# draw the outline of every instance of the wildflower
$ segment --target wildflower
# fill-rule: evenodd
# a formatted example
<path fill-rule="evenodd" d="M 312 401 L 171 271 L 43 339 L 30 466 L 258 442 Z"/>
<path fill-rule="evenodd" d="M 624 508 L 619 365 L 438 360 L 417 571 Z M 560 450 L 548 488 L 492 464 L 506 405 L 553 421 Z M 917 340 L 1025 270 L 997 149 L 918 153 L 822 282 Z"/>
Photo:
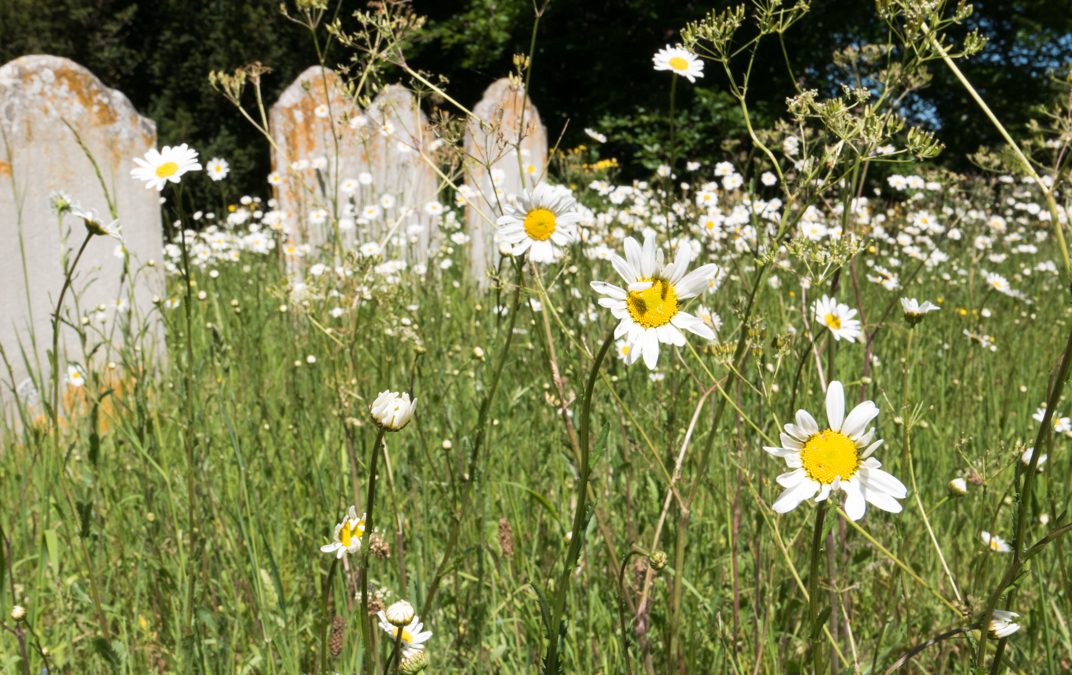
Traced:
<path fill-rule="evenodd" d="M 854 521 L 863 517 L 867 502 L 884 511 L 897 514 L 903 508 L 897 500 L 907 497 L 907 489 L 897 478 L 882 470 L 880 462 L 871 456 L 884 441 L 872 441 L 875 431 L 866 427 L 880 413 L 873 401 L 865 401 L 845 415 L 844 391 L 841 382 L 834 381 L 827 387 L 826 400 L 827 429 L 821 431 L 816 421 L 807 411 L 798 410 L 794 423 L 786 424 L 780 438 L 782 447 L 764 447 L 771 455 L 784 458 L 791 471 L 778 476 L 777 481 L 785 490 L 772 505 L 774 512 L 785 513 L 795 508 L 805 500 L 815 497 L 817 502 L 827 499 L 831 492 L 839 490 L 846 494 L 845 514 Z"/>
<path fill-rule="evenodd" d="M 982 540 L 992 552 L 1003 553 L 1011 553 L 1011 548 L 1005 540 L 987 531 L 982 531 L 980 534 Z"/>
<path fill-rule="evenodd" d="M 69 385 L 75 387 L 82 387 L 85 383 L 85 377 L 80 367 L 73 365 L 68 366 L 66 380 Z"/>
<path fill-rule="evenodd" d="M 902 297 L 900 301 L 904 316 L 910 325 L 915 325 L 928 313 L 939 310 L 941 308 L 927 300 L 920 304 L 916 299 L 912 298 Z"/>
<path fill-rule="evenodd" d="M 429 660 L 427 654 L 423 649 L 412 653 L 407 656 L 404 655 L 399 668 L 400 673 L 404 675 L 415 675 L 425 670 L 429 664 Z"/>
<path fill-rule="evenodd" d="M 385 609 L 385 617 L 388 622 L 394 626 L 399 627 L 404 627 L 408 625 L 413 621 L 415 612 L 414 607 L 408 602 L 403 600 L 394 603 Z"/>
<path fill-rule="evenodd" d="M 1029 447 L 1021 454 L 1020 459 L 1021 463 L 1026 467 L 1030 467 L 1034 452 L 1034 447 Z M 1036 470 L 1041 471 L 1048 458 L 1046 452 L 1039 455 L 1036 465 Z"/>
<path fill-rule="evenodd" d="M 77 206 L 72 206 L 70 210 L 73 215 L 82 219 L 88 232 L 95 236 L 110 236 L 122 242 L 122 233 L 118 218 L 109 223 L 105 223 L 99 218 L 94 210 L 90 209 L 83 209 Z"/>
<path fill-rule="evenodd" d="M 848 342 L 854 342 L 862 336 L 860 320 L 854 318 L 857 313 L 856 309 L 851 309 L 846 305 L 828 296 L 824 296 L 815 303 L 814 309 L 815 319 L 829 329 L 835 340 L 844 339 Z"/>
<path fill-rule="evenodd" d="M 577 237 L 576 225 L 579 219 L 575 202 L 567 189 L 552 187 L 544 182 L 520 197 L 516 205 L 506 207 L 504 215 L 499 218 L 497 236 L 499 242 L 511 256 L 521 256 L 527 254 L 533 262 L 552 263 L 558 255 L 558 248 L 573 242 Z"/>
<path fill-rule="evenodd" d="M 697 78 L 703 78 L 704 63 L 696 56 L 679 45 L 672 47 L 668 45 L 664 48 L 659 50 L 653 57 L 653 63 L 655 71 L 670 71 L 685 78 L 694 83 Z"/>
<path fill-rule="evenodd" d="M 1072 420 L 1068 417 L 1063 417 L 1056 413 L 1051 418 L 1055 433 L 1066 434 L 1072 432 Z M 1041 423 L 1044 420 L 1046 409 L 1045 407 L 1039 407 L 1033 415 L 1034 420 Z"/>
<path fill-rule="evenodd" d="M 26 611 L 24 607 L 16 604 L 12 608 L 10 614 L 12 621 L 18 622 L 24 619 L 26 615 Z"/>
<path fill-rule="evenodd" d="M 201 170 L 202 166 L 198 161 L 198 153 L 184 143 L 178 146 L 165 146 L 162 150 L 150 149 L 143 158 L 134 158 L 136 166 L 130 173 L 133 178 L 144 181 L 147 189 L 154 188 L 160 192 L 168 182 L 178 184 L 182 176 L 187 172 Z"/>
<path fill-rule="evenodd" d="M 998 292 L 1011 297 L 1017 297 L 1018 294 L 1014 291 L 1006 278 L 998 274 L 984 271 L 983 275 L 988 285 Z"/>
<path fill-rule="evenodd" d="M 229 175 L 229 164 L 226 160 L 219 158 L 212 158 L 207 165 L 207 171 L 210 179 L 216 182 L 223 180 Z"/>
<path fill-rule="evenodd" d="M 949 481 L 948 486 L 951 493 L 955 496 L 964 496 L 967 492 L 967 481 L 962 477 L 956 477 Z"/>
<path fill-rule="evenodd" d="M 1015 633 L 1020 629 L 1020 625 L 1015 620 L 1019 618 L 1019 614 L 1006 610 L 1002 610 L 994 609 L 988 625 L 988 631 L 991 637 L 998 639 L 1003 639 Z"/>
<path fill-rule="evenodd" d="M 383 391 L 377 397 L 370 408 L 372 417 L 378 426 L 389 431 L 399 431 L 409 422 L 413 415 L 417 399 L 411 400 L 408 393 L 399 393 L 388 391 Z"/>
<path fill-rule="evenodd" d="M 424 650 L 424 644 L 432 635 L 432 631 L 423 631 L 423 624 L 418 617 L 410 612 L 412 617 L 410 621 L 403 625 L 392 624 L 388 619 L 385 611 L 381 610 L 378 614 L 381 629 L 391 636 L 392 641 L 397 640 L 401 643 L 403 659 Z"/>
<path fill-rule="evenodd" d="M 365 521 L 364 514 L 358 519 L 355 508 L 351 506 L 342 521 L 336 525 L 333 535 L 333 542 L 323 546 L 319 549 L 325 553 L 334 553 L 338 560 L 348 554 L 352 554 L 359 550 L 365 529 Z"/>
<path fill-rule="evenodd" d="M 664 265 L 662 250 L 657 250 L 654 233 L 645 238 L 643 248 L 632 236 L 625 239 L 625 259 L 612 254 L 611 261 L 615 270 L 627 284 L 625 289 L 606 282 L 592 281 L 591 288 L 604 297 L 598 300 L 600 305 L 610 310 L 619 323 L 615 330 L 615 340 L 624 336 L 629 349 L 625 357 L 630 365 L 642 357 L 648 368 L 654 370 L 657 364 L 660 343 L 683 347 L 685 338 L 681 331 L 686 330 L 708 340 L 715 340 L 715 333 L 702 319 L 679 309 L 679 302 L 699 295 L 707 288 L 709 279 L 719 272 L 717 265 L 708 264 L 686 273 L 692 255 L 690 247 L 680 246 L 673 263 Z"/>
<path fill-rule="evenodd" d="M 57 190 L 51 192 L 49 196 L 51 206 L 60 216 L 71 210 L 73 203 L 72 199 L 67 193 Z"/>
<path fill-rule="evenodd" d="M 604 143 L 607 141 L 607 137 L 603 134 L 593 129 L 589 128 L 584 128 L 584 133 L 591 138 L 596 141 L 600 143 Z"/>

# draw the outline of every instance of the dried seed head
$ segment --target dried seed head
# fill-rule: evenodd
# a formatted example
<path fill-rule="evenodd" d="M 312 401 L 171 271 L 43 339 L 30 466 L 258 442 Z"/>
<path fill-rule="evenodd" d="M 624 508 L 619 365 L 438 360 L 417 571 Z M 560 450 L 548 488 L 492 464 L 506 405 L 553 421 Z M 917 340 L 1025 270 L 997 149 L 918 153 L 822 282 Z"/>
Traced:
<path fill-rule="evenodd" d="M 499 520 L 499 544 L 503 556 L 507 558 L 512 558 L 514 551 L 514 545 L 512 529 L 510 524 L 507 518 L 504 517 Z"/>
<path fill-rule="evenodd" d="M 332 620 L 329 644 L 329 652 L 332 659 L 338 658 L 342 651 L 345 640 L 345 622 L 339 615 L 335 615 Z"/>
<path fill-rule="evenodd" d="M 369 537 L 369 550 L 372 555 L 381 559 L 386 559 L 390 557 L 390 545 L 382 534 L 375 532 Z"/>

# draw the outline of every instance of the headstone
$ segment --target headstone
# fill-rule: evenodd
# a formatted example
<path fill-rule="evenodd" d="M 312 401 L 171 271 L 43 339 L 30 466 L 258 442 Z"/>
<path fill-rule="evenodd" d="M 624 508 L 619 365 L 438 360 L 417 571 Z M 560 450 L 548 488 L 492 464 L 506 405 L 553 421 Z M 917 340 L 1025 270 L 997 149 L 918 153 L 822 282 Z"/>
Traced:
<path fill-rule="evenodd" d="M 487 270 L 497 265 L 499 256 L 495 240 L 496 220 L 501 213 L 501 206 L 541 179 L 545 171 L 548 149 L 547 134 L 536 108 L 525 94 L 524 88 L 508 78 L 503 78 L 490 85 L 473 111 L 478 120 L 470 119 L 465 136 L 466 166 L 466 185 L 470 191 L 467 201 L 467 220 L 470 243 L 470 269 L 475 278 L 486 284 Z"/>
<path fill-rule="evenodd" d="M 367 168 L 358 130 L 368 121 L 346 91 L 341 79 L 334 71 L 312 66 L 304 71 L 283 93 L 269 111 L 270 129 L 274 144 L 272 155 L 273 172 L 282 180 L 274 187 L 278 207 L 284 214 L 284 229 L 297 242 L 319 245 L 332 241 L 338 224 L 343 243 L 352 237 L 353 220 L 344 210 L 349 197 L 342 189 L 345 181 L 358 178 Z"/>
<path fill-rule="evenodd" d="M 438 145 L 416 99 L 407 89 L 399 85 L 392 85 L 382 90 L 369 107 L 369 123 L 365 141 L 368 165 L 378 200 L 388 195 L 385 203 L 390 204 L 379 218 L 378 227 L 373 229 L 374 236 L 381 237 L 391 230 L 395 230 L 411 261 L 426 262 L 429 251 L 435 240 L 438 217 L 427 213 L 426 206 L 437 199 L 439 180 L 434 164 Z"/>
<path fill-rule="evenodd" d="M 33 389 L 30 378 L 35 373 L 38 384 L 46 385 L 49 375 L 47 352 L 52 341 L 51 316 L 64 281 L 63 252 L 80 246 L 86 231 L 82 221 L 68 214 L 60 221 L 50 204 L 50 192 L 61 191 L 110 222 L 109 207 L 102 181 L 112 195 L 124 233 L 127 262 L 117 252 L 118 240 L 97 235 L 90 241 L 78 265 L 73 286 L 65 298 L 63 315 L 77 324 L 85 316 L 91 320 L 85 327 L 90 342 L 83 348 L 73 328 L 63 329 L 58 369 L 65 375 L 68 365 L 119 361 L 116 351 L 122 344 L 126 325 L 148 326 L 147 341 L 161 336 L 151 298 L 165 292 L 162 266 L 150 266 L 148 261 L 160 259 L 163 246 L 159 194 L 129 177 L 134 159 L 156 145 L 155 123 L 139 115 L 125 95 L 103 85 L 90 71 L 67 59 L 51 56 L 23 56 L 0 67 L 0 236 L 5 243 L 4 265 L 0 266 L 0 341 L 13 373 L 0 362 L 0 400 L 12 401 L 12 385 L 27 397 Z"/>

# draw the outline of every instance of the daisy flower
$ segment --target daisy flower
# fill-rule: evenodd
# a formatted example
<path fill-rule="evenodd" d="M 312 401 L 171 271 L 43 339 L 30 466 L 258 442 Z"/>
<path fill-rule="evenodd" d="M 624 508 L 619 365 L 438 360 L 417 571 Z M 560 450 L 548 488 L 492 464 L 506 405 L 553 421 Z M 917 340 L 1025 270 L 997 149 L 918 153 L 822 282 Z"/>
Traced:
<path fill-rule="evenodd" d="M 423 624 L 418 617 L 410 612 L 411 619 L 406 625 L 394 625 L 389 620 L 384 610 L 377 612 L 380 628 L 390 636 L 391 641 L 399 640 L 401 645 L 403 658 L 408 658 L 424 650 L 424 645 L 432 635 L 432 631 L 423 631 Z M 405 614 L 399 611 L 392 614 Z M 390 609 L 396 608 L 393 604 Z M 390 618 L 399 618 L 397 615 Z"/>
<path fill-rule="evenodd" d="M 1051 418 L 1055 433 L 1066 434 L 1072 432 L 1072 420 L 1068 417 L 1063 417 L 1056 413 Z M 1034 420 L 1041 423 L 1044 419 L 1046 411 L 1046 407 L 1039 407 L 1035 412 L 1033 416 Z"/>
<path fill-rule="evenodd" d="M 656 247 L 654 233 L 645 238 L 643 248 L 632 236 L 625 239 L 625 259 L 612 254 L 611 263 L 626 285 L 625 289 L 606 282 L 592 281 L 590 287 L 602 296 L 598 304 L 610 310 L 619 321 L 614 334 L 615 339 L 624 337 L 630 348 L 626 357 L 630 365 L 642 357 L 648 368 L 654 370 L 658 360 L 660 343 L 676 346 L 685 346 L 685 338 L 681 330 L 687 330 L 709 341 L 715 339 L 715 333 L 702 319 L 679 309 L 679 303 L 702 293 L 708 286 L 708 280 L 718 274 L 718 265 L 708 264 L 687 273 L 692 249 L 679 245 L 674 262 L 664 265 L 662 250 Z"/>
<path fill-rule="evenodd" d="M 825 501 L 832 492 L 840 490 L 846 494 L 845 514 L 855 522 L 864 516 L 867 503 L 890 513 L 899 513 L 903 507 L 897 500 L 907 497 L 907 489 L 896 477 L 882 470 L 880 462 L 871 455 L 884 441 L 872 441 L 875 431 L 867 426 L 880 412 L 872 401 L 862 402 L 845 415 L 845 400 L 842 383 L 833 380 L 827 388 L 826 397 L 827 428 L 822 430 L 814 418 L 805 410 L 797 410 L 795 423 L 788 423 L 780 435 L 781 447 L 764 447 L 770 455 L 783 458 L 791 471 L 778 476 L 777 481 L 785 490 L 771 506 L 777 514 L 791 511 L 804 501 L 814 497 L 817 502 Z"/>
<path fill-rule="evenodd" d="M 530 260 L 540 263 L 552 263 L 559 255 L 559 248 L 573 242 L 577 237 L 577 223 L 580 217 L 576 210 L 576 203 L 567 189 L 541 183 L 532 190 L 527 190 L 518 200 L 516 205 L 508 205 L 503 216 L 498 219 L 497 239 L 510 255 L 521 256 L 527 253 Z"/>
<path fill-rule="evenodd" d="M 913 298 L 901 297 L 900 302 L 904 316 L 910 323 L 914 324 L 921 320 L 927 314 L 934 311 L 938 311 L 940 307 L 928 301 L 921 303 L 917 300 Z"/>
<path fill-rule="evenodd" d="M 1011 548 L 1005 540 L 987 531 L 981 531 L 980 535 L 982 540 L 992 552 L 1003 553 L 1011 553 Z"/>
<path fill-rule="evenodd" d="M 86 228 L 91 234 L 99 236 L 110 236 L 122 242 L 123 238 L 118 218 L 108 223 L 106 223 L 99 218 L 94 210 L 90 209 L 83 209 L 77 205 L 69 207 L 72 215 L 82 219 Z"/>
<path fill-rule="evenodd" d="M 703 78 L 704 63 L 696 56 L 679 45 L 672 47 L 668 45 L 664 48 L 659 50 L 653 57 L 653 66 L 656 71 L 670 71 L 685 78 L 694 83 L 697 78 Z"/>
<path fill-rule="evenodd" d="M 82 387 L 85 383 L 85 377 L 80 367 L 72 365 L 67 367 L 67 374 L 66 381 L 70 386 L 77 387 Z"/>
<path fill-rule="evenodd" d="M 998 639 L 1003 639 L 1015 633 L 1020 629 L 1020 625 L 1016 621 L 1020 615 L 1011 611 L 995 609 L 992 614 L 988 626 L 988 631 L 991 637 Z"/>
<path fill-rule="evenodd" d="M 229 175 L 229 164 L 226 160 L 219 158 L 212 158 L 207 164 L 207 171 L 210 179 L 216 182 L 223 180 Z"/>
<path fill-rule="evenodd" d="M 136 166 L 131 172 L 131 177 L 146 182 L 146 188 L 161 191 L 168 182 L 178 184 L 182 176 L 187 172 L 201 170 L 202 166 L 198 161 L 198 153 L 184 143 L 178 146 L 166 146 L 159 151 L 154 148 L 149 150 L 143 158 L 134 158 Z"/>
<path fill-rule="evenodd" d="M 324 553 L 335 554 L 336 558 L 340 559 L 346 555 L 356 553 L 360 548 L 365 529 L 365 521 L 364 514 L 358 519 L 355 508 L 351 506 L 347 514 L 341 522 L 337 524 L 334 530 L 332 542 L 319 548 Z"/>
<path fill-rule="evenodd" d="M 1012 288 L 1007 279 L 1001 275 L 994 273 L 983 271 L 983 275 L 986 282 L 993 289 L 1002 294 L 1012 297 L 1016 297 L 1016 293 Z"/>
<path fill-rule="evenodd" d="M 828 328 L 836 340 L 845 340 L 849 342 L 854 342 L 862 336 L 860 320 L 853 318 L 857 313 L 856 309 L 851 309 L 846 305 L 828 296 L 824 296 L 815 303 L 814 309 L 815 319 Z"/>

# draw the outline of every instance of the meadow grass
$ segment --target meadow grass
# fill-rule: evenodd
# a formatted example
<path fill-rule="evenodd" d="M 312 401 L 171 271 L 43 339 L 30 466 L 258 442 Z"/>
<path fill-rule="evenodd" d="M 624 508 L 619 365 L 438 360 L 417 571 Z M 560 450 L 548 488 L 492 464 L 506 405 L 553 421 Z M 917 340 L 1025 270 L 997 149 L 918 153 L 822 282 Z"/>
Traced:
<path fill-rule="evenodd" d="M 614 164 L 589 147 L 556 151 L 550 175 L 573 191 L 578 232 L 544 265 L 509 247 L 488 279 L 469 275 L 464 203 L 456 166 L 436 167 L 459 200 L 435 217 L 439 235 L 430 260 L 411 260 L 404 236 L 378 239 L 362 229 L 343 247 L 341 221 L 381 194 L 330 204 L 335 238 L 319 249 L 288 239 L 275 203 L 245 197 L 209 217 L 168 185 L 166 212 L 179 229 L 163 253 L 168 289 L 148 313 L 80 308 L 76 297 L 87 279 L 68 269 L 72 298 L 55 313 L 79 338 L 82 354 L 70 350 L 26 386 L 4 380 L 5 421 L 0 459 L 0 668 L 5 672 L 416 673 L 370 615 L 404 598 L 433 633 L 421 652 L 431 672 L 701 673 L 888 672 L 1066 672 L 1072 665 L 1067 545 L 1071 432 L 1061 395 L 1071 353 L 1065 208 L 1010 136 L 1024 177 L 966 178 L 912 164 L 941 150 L 932 134 L 904 127 L 885 91 L 871 108 L 858 90 L 828 101 L 803 91 L 786 106 L 793 124 L 753 130 L 745 97 L 752 66 L 734 75 L 732 35 L 746 15 L 730 9 L 684 29 L 684 46 L 725 67 L 755 151 L 712 166 L 672 158 L 649 181 L 615 184 Z M 775 513 L 783 462 L 764 451 L 802 408 L 820 418 L 833 381 L 842 382 L 848 407 L 874 400 L 882 466 L 907 486 L 900 514 L 872 506 L 857 520 L 843 496 Z M 718 264 L 697 297 L 680 301 L 715 337 L 662 346 L 654 368 L 641 366 L 632 336 L 614 341 L 615 318 L 590 282 L 616 279 L 611 257 L 647 234 L 667 258 L 684 249 L 691 266 Z M 355 556 L 321 553 L 348 508 L 367 514 L 375 514 Z M 397 431 L 380 428 L 369 407 L 384 390 L 416 397 L 413 420 Z M 667 278 L 655 276 L 628 293 L 633 321 L 667 309 Z M 788 30 L 804 13 L 758 4 L 760 37 Z M 236 105 L 260 69 L 212 79 Z M 930 57 L 956 67 L 945 43 L 908 15 Z M 401 45 L 396 31 L 419 23 L 369 17 L 367 32 Z M 816 313 L 827 296 L 849 305 L 862 325 L 856 340 L 833 339 L 852 319 L 849 307 Z M 1018 632 L 987 637 L 994 609 L 1018 612 Z M 941 309 L 922 317 L 905 317 L 901 297 L 933 301 Z M 326 11 L 309 0 L 296 6 L 315 36 Z M 267 128 L 260 92 L 248 119 Z M 435 93 L 437 84 L 402 64 L 401 71 Z M 60 381 L 65 363 L 81 368 L 79 382 Z M 119 333 L 100 333 L 98 315 L 115 320 Z M 519 201 L 503 197 L 495 215 L 511 214 Z M 532 61 L 521 58 L 517 82 L 527 81 Z M 321 186 L 346 177 L 314 174 Z"/>

